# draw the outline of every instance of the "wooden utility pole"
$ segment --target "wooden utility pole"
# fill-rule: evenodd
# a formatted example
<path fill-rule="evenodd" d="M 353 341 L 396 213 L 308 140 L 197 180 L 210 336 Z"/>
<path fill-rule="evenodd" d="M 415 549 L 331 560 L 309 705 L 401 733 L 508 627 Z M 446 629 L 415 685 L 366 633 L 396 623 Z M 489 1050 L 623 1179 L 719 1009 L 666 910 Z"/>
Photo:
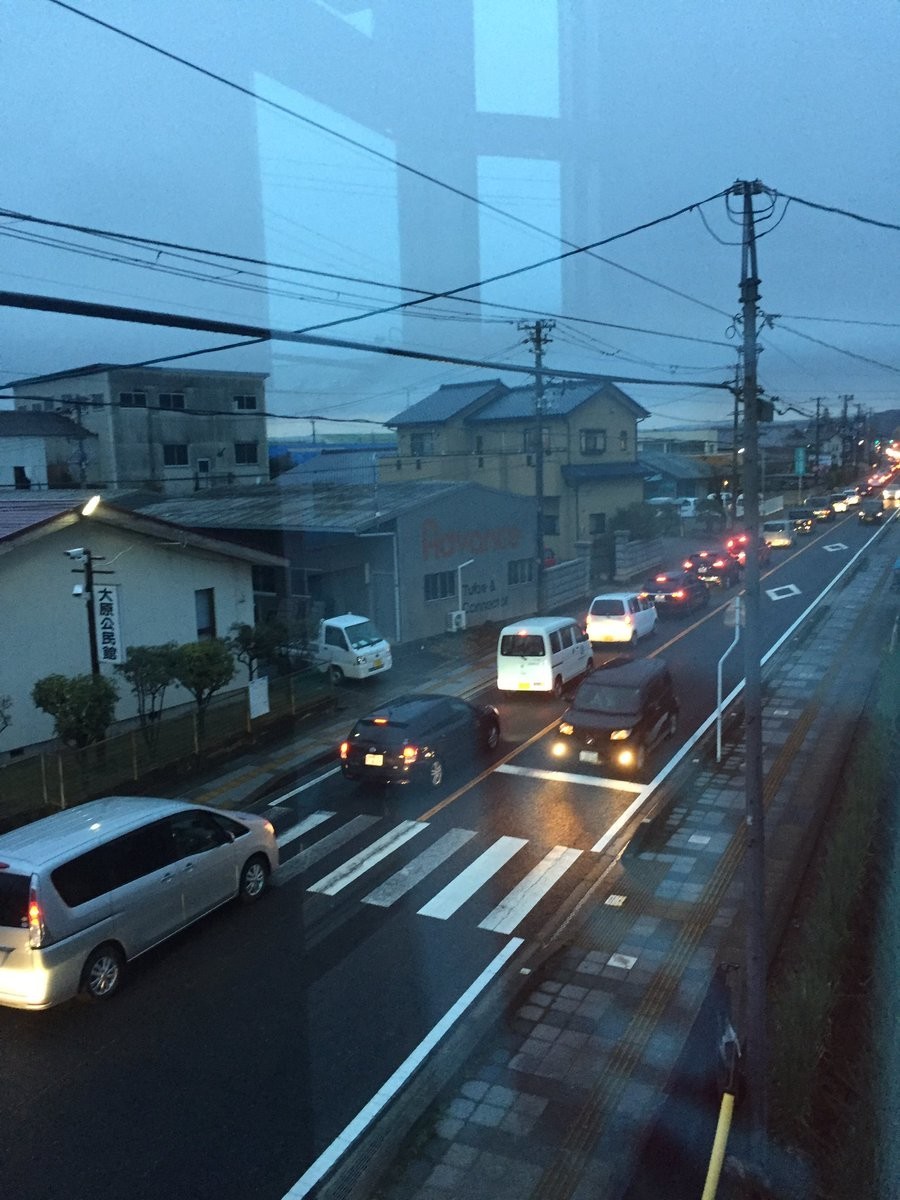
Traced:
<path fill-rule="evenodd" d="M 536 578 L 537 612 L 543 614 L 545 604 L 544 543 L 544 415 L 543 350 L 550 340 L 548 335 L 555 323 L 538 319 L 532 324 L 523 321 L 518 327 L 528 333 L 524 341 L 533 347 L 535 360 L 535 411 L 537 431 L 535 453 L 536 544 Z"/>
<path fill-rule="evenodd" d="M 767 1116 L 766 984 L 767 966 L 767 945 L 765 921 L 765 838 L 763 793 L 761 703 L 761 624 L 759 540 L 759 397 L 757 383 L 757 308 L 759 297 L 753 203 L 752 197 L 764 191 L 760 181 L 735 183 L 732 194 L 743 196 L 742 274 L 740 287 L 743 334 L 744 473 L 743 477 L 744 515 L 748 537 L 745 584 L 746 622 L 744 632 L 745 674 L 744 705 L 745 759 L 745 864 L 746 961 L 745 966 L 746 1060 L 751 1144 L 756 1163 L 765 1171 Z"/>

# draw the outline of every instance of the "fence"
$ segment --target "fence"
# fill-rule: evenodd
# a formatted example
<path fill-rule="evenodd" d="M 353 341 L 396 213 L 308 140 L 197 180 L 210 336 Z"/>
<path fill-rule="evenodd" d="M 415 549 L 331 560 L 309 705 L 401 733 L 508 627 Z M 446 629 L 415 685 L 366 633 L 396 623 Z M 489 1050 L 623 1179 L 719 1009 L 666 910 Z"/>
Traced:
<path fill-rule="evenodd" d="M 328 677 L 313 669 L 269 680 L 269 713 L 251 719 L 246 688 L 214 698 L 205 715 L 202 731 L 195 710 L 153 722 L 149 729 L 134 728 L 82 749 L 62 747 L 0 766 L 0 829 L 19 822 L 23 817 L 73 806 L 98 795 L 138 791 L 162 771 L 187 772 L 203 761 L 246 743 L 287 722 L 335 706 L 335 690 Z"/>

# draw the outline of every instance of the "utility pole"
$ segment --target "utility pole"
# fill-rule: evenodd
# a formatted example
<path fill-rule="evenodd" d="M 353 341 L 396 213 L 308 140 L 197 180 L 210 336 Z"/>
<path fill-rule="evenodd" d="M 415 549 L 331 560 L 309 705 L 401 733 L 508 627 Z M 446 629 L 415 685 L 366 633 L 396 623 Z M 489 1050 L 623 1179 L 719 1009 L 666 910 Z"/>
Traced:
<path fill-rule="evenodd" d="M 742 383 L 742 376 L 740 354 L 740 350 L 735 376 L 733 415 L 732 473 L 731 494 L 729 506 L 732 527 L 736 523 L 737 503 L 737 497 L 739 489 L 738 444 L 740 428 L 739 423 L 739 407 Z"/>
<path fill-rule="evenodd" d="M 759 400 L 757 384 L 757 307 L 759 296 L 753 203 L 752 197 L 764 191 L 761 182 L 736 182 L 731 193 L 743 197 L 742 269 L 740 289 L 743 333 L 744 471 L 744 516 L 749 536 L 746 564 L 745 589 L 746 621 L 744 633 L 745 671 L 744 710 L 745 753 L 745 863 L 746 962 L 745 966 L 746 1052 L 751 1148 L 758 1166 L 765 1172 L 767 1117 L 766 983 L 767 957 L 765 917 L 765 843 L 762 760 L 761 693 L 761 625 L 759 539 Z"/>
<path fill-rule="evenodd" d="M 815 397 L 816 408 L 815 425 L 815 472 L 816 484 L 818 485 L 820 470 L 820 415 L 821 397 Z"/>
<path fill-rule="evenodd" d="M 536 552 L 537 612 L 543 614 L 545 601 L 544 548 L 544 422 L 543 350 L 550 340 L 548 336 L 555 323 L 538 319 L 534 323 L 520 322 L 518 328 L 527 332 L 525 343 L 533 346 L 535 361 L 535 411 L 537 426 L 535 457 L 536 539 Z"/>

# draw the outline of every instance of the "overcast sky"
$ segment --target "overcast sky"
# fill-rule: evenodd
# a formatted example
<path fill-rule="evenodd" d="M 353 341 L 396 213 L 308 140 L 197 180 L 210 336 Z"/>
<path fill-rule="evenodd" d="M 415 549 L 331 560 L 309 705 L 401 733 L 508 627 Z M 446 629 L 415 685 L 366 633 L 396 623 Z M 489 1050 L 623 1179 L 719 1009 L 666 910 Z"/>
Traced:
<path fill-rule="evenodd" d="M 866 410 L 896 407 L 900 380 L 900 233 L 784 200 L 786 195 L 900 226 L 900 8 L 891 0 L 751 0 L 742 6 L 712 0 L 260 0 L 81 0 L 78 8 L 256 92 L 249 97 L 45 0 L 3 0 L 0 209 L 275 262 L 267 269 L 117 246 L 135 262 L 108 262 L 109 241 L 8 218 L 0 218 L 0 273 L 3 289 L 301 330 L 399 303 L 415 294 L 464 286 L 562 253 L 559 234 L 582 246 L 714 196 L 739 179 L 759 179 L 779 196 L 757 200 L 762 311 L 770 318 L 762 335 L 760 383 L 787 404 L 809 412 L 811 397 L 850 394 Z M 514 365 L 530 361 L 516 321 L 556 314 L 546 366 L 678 383 L 622 385 L 663 425 L 727 418 L 731 396 L 696 386 L 730 377 L 739 336 L 740 231 L 722 199 L 597 250 L 606 261 L 582 255 L 482 287 L 482 306 L 446 299 L 417 307 L 414 315 L 380 314 L 329 329 L 333 336 Z M 194 357 L 187 366 L 270 371 L 268 407 L 275 413 L 384 420 L 439 386 L 499 372 L 278 344 Z M 126 363 L 225 344 L 220 336 L 7 309 L 1 312 L 0 379 L 4 382 L 99 361 Z M 309 422 L 281 422 L 276 432 L 309 433 Z M 488 203 L 490 209 L 438 186 L 441 182 Z M 461 109 L 462 94 L 474 95 L 472 114 Z M 438 183 L 393 165 L 395 157 Z"/>

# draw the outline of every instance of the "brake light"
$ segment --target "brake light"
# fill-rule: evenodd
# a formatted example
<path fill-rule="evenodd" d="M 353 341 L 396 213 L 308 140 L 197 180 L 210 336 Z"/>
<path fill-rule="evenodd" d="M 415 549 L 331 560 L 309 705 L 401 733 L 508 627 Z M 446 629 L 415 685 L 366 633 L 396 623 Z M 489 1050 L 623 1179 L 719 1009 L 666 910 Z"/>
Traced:
<path fill-rule="evenodd" d="M 388 718 L 384 717 L 374 717 L 373 720 L 373 724 L 378 725 L 386 725 L 389 723 Z"/>
<path fill-rule="evenodd" d="M 342 760 L 346 760 L 349 755 L 349 742 L 345 741 L 341 743 L 339 750 L 339 755 Z"/>
<path fill-rule="evenodd" d="M 684 569 L 689 570 L 694 566 L 692 560 L 686 559 L 682 564 Z"/>
<path fill-rule="evenodd" d="M 714 568 L 720 569 L 725 567 L 725 563 L 724 559 L 720 559 L 715 560 L 712 564 Z"/>
<path fill-rule="evenodd" d="M 416 762 L 419 754 L 419 749 L 415 746 L 407 745 L 403 747 L 402 754 L 402 758 L 405 765 L 410 765 Z"/>
<path fill-rule="evenodd" d="M 655 582 L 660 583 L 664 583 L 667 581 L 667 577 L 664 575 L 659 575 L 655 577 Z"/>
<path fill-rule="evenodd" d="M 684 589 L 678 589 L 672 593 L 674 599 L 683 599 L 685 595 Z"/>
<path fill-rule="evenodd" d="M 30 892 L 27 914 L 28 919 L 29 945 L 33 948 L 40 948 L 44 942 L 45 930 L 42 910 L 33 887 Z"/>

